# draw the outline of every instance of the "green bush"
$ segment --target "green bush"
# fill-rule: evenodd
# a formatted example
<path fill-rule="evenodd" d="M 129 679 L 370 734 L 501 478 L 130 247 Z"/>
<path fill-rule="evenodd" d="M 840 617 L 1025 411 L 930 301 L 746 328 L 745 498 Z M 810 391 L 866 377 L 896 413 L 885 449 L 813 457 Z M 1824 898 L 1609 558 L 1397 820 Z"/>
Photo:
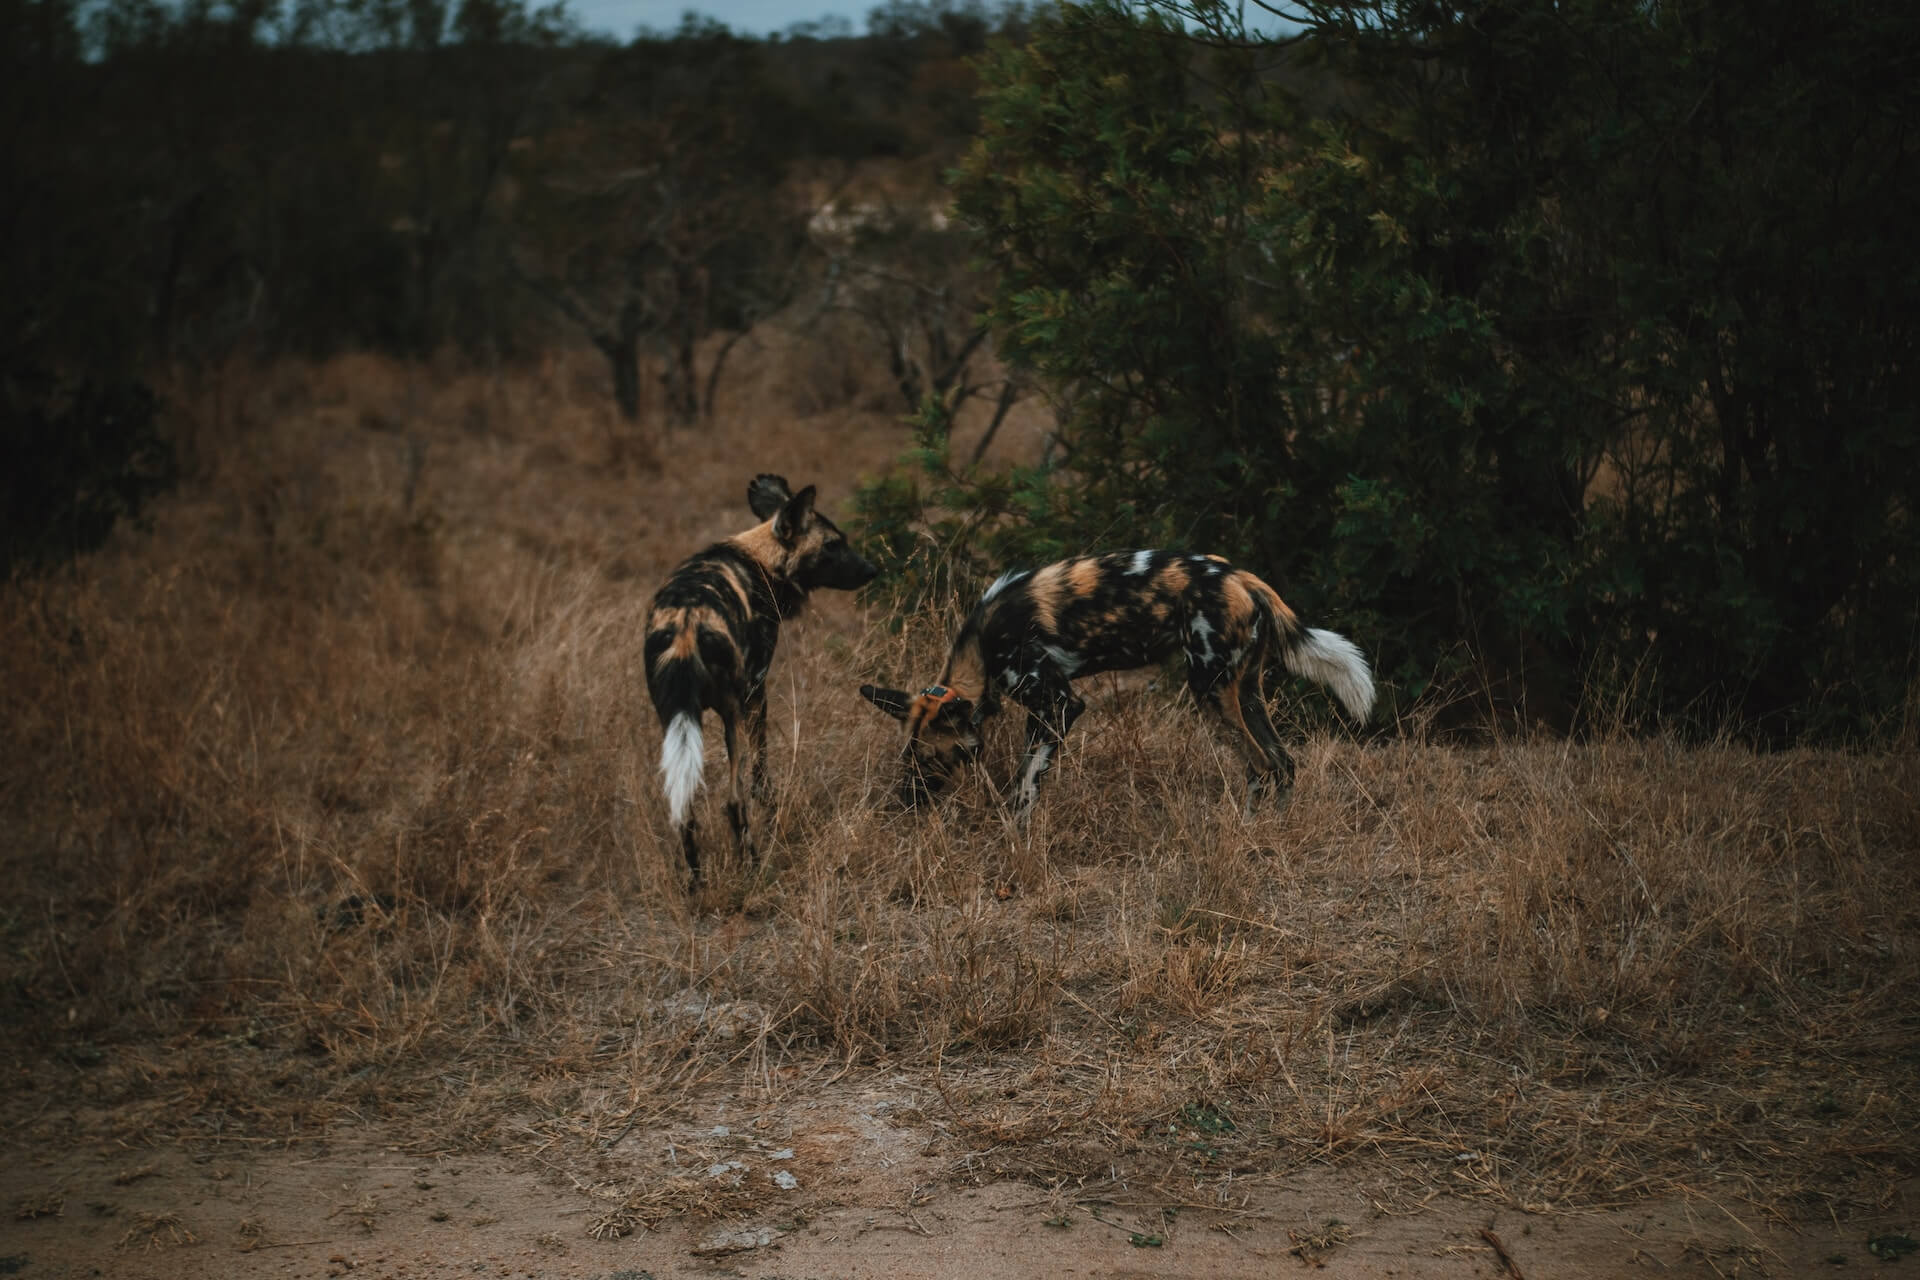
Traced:
<path fill-rule="evenodd" d="M 914 500 L 942 510 L 923 527 L 945 562 L 1000 556 L 1003 516 L 1032 522 L 1019 538 L 1037 551 L 1164 543 L 1227 553 L 1268 575 L 1301 611 L 1360 638 L 1401 706 L 1471 694 L 1473 706 L 1568 726 L 1594 704 L 1671 724 L 1738 725 L 1772 742 L 1884 729 L 1913 685 L 1920 620 L 1916 320 L 1898 300 L 1920 294 L 1920 254 L 1898 211 L 1914 207 L 1920 179 L 1902 123 L 1920 108 L 1920 82 L 1898 70 L 1920 47 L 1920 12 L 1904 6 L 1686 3 L 1307 4 L 1304 35 L 1282 42 L 1247 31 L 1225 6 L 1088 2 L 1041 17 L 1024 47 L 997 46 L 982 62 L 982 133 L 953 180 L 996 283 L 988 313 L 1005 353 L 1048 383 L 1063 409 L 1056 462 L 1044 472 L 952 477 L 924 494 L 896 475 L 880 504 L 895 530 L 912 525 Z"/>

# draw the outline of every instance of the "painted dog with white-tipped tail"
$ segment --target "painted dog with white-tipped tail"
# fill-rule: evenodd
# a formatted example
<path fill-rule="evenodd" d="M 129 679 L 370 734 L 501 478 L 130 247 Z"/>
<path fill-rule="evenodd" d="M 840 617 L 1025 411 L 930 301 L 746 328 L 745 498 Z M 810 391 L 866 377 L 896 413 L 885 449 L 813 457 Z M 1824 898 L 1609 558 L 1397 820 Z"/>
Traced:
<path fill-rule="evenodd" d="M 839 528 L 815 508 L 815 487 L 792 493 L 783 477 L 762 473 L 748 486 L 749 507 L 764 522 L 699 552 L 678 567 L 653 599 L 643 648 L 648 688 L 664 732 L 660 769 L 670 814 L 695 883 L 702 874 L 692 804 L 704 773 L 703 711 L 718 713 L 731 769 L 726 813 L 738 851 L 755 859 L 748 809 L 749 795 L 766 805 L 766 682 L 782 621 L 798 613 L 814 588 L 855 590 L 873 580 L 878 569 L 854 551 Z M 737 739 L 737 730 L 745 730 L 746 752 Z"/>
<path fill-rule="evenodd" d="M 939 682 L 917 694 L 863 684 L 860 694 L 908 727 L 902 800 L 913 805 L 940 791 L 960 765 L 978 756 L 984 723 L 1004 695 L 1028 710 L 1025 757 L 1016 783 L 1019 813 L 1030 814 L 1042 775 L 1085 704 L 1071 689 L 1072 680 L 1100 672 L 1138 668 L 1184 654 L 1189 687 L 1200 707 L 1215 712 L 1248 765 L 1248 805 L 1277 781 L 1282 792 L 1291 786 L 1295 767 L 1266 711 L 1263 683 L 1269 661 L 1276 656 L 1288 671 L 1327 686 L 1356 720 L 1364 721 L 1373 707 L 1374 687 L 1368 665 L 1357 647 L 1335 632 L 1306 628 L 1267 582 L 1217 556 L 1138 550 L 1069 559 L 1037 569 L 1008 572 L 990 586 L 955 638 Z"/>

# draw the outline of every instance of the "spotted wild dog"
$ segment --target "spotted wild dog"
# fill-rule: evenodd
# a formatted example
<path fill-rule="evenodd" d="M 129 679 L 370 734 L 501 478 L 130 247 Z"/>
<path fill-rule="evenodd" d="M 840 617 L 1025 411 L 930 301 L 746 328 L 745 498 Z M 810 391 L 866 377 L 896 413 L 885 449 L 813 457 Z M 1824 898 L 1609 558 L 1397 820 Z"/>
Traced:
<path fill-rule="evenodd" d="M 729 763 L 731 788 L 725 810 L 738 851 L 755 858 L 749 823 L 748 795 L 766 805 L 765 750 L 766 682 L 782 620 L 796 615 L 814 588 L 857 589 L 875 578 L 878 569 L 853 550 L 838 526 L 816 510 L 814 485 L 794 494 L 780 475 L 760 474 L 748 487 L 749 508 L 763 523 L 706 548 L 680 565 L 653 599 L 644 645 L 648 689 L 664 730 L 660 768 L 670 814 L 695 883 L 702 872 L 691 804 L 704 772 L 702 712 L 714 710 L 721 720 Z M 737 740 L 737 730 L 745 730 L 745 751 Z"/>
<path fill-rule="evenodd" d="M 1183 653 L 1189 687 L 1200 706 L 1217 713 L 1229 739 L 1249 763 L 1248 807 L 1278 779 L 1281 794 L 1291 786 L 1295 768 L 1267 713 L 1262 683 L 1275 655 L 1290 672 L 1328 686 L 1356 720 L 1366 720 L 1375 692 L 1367 663 L 1354 644 L 1334 632 L 1306 628 L 1267 582 L 1217 556 L 1138 550 L 1069 559 L 1037 569 L 1007 572 L 988 588 L 956 637 L 940 680 L 917 695 L 863 684 L 860 694 L 908 727 L 902 800 L 911 805 L 934 795 L 981 748 L 983 724 L 1005 695 L 1026 709 L 1025 758 L 1016 781 L 1020 816 L 1028 816 L 1057 748 L 1086 705 L 1072 691 L 1071 680 L 1100 672 L 1140 668 Z"/>

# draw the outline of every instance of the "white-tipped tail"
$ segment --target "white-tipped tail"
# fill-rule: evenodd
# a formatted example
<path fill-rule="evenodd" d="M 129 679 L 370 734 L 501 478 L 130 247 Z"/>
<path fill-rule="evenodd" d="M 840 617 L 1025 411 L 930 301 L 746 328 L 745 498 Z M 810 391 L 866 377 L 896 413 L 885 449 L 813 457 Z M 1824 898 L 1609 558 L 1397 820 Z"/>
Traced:
<path fill-rule="evenodd" d="M 1284 660 L 1288 669 L 1295 674 L 1328 687 L 1355 720 L 1364 722 L 1370 713 L 1375 697 L 1374 684 L 1365 658 L 1354 644 L 1339 634 L 1322 629 L 1308 629 L 1303 636 L 1285 651 Z"/>
<path fill-rule="evenodd" d="M 682 713 L 673 718 L 664 735 L 660 768 L 672 822 L 677 827 L 683 824 L 695 794 L 701 784 L 704 767 L 704 744 L 701 724 L 698 716 Z"/>

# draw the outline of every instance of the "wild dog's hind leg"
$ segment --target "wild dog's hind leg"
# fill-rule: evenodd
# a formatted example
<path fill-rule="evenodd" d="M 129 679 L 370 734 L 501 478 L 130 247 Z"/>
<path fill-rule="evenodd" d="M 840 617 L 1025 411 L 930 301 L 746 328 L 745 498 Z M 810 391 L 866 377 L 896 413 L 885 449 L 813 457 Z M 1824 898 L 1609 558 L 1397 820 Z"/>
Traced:
<path fill-rule="evenodd" d="M 1013 697 L 1029 711 L 1026 727 L 1024 759 L 1014 787 L 1017 811 L 1023 823 L 1028 818 L 1037 799 L 1039 780 L 1050 768 L 1059 747 L 1073 724 L 1085 709 L 1085 703 L 1074 694 L 1067 678 L 1045 666 L 1015 689 Z"/>
<path fill-rule="evenodd" d="M 751 791 L 753 799 L 764 807 L 771 808 L 771 794 L 767 771 L 767 705 L 763 688 L 757 695 L 749 699 L 745 709 L 744 722 L 752 760 Z"/>
<path fill-rule="evenodd" d="M 739 708 L 729 707 L 721 711 L 725 745 L 728 757 L 730 786 L 725 811 L 732 833 L 736 850 L 750 861 L 758 861 L 750 830 L 749 794 L 754 766 L 736 733 L 737 721 L 745 719 L 748 740 L 754 738 L 751 712 L 742 713 Z"/>
<path fill-rule="evenodd" d="M 683 853 L 691 874 L 691 881 L 697 885 L 701 879 L 700 855 L 696 831 L 696 820 L 690 813 L 680 828 L 680 836 Z"/>
<path fill-rule="evenodd" d="M 763 685 L 747 701 L 744 713 L 744 725 L 750 762 L 750 798 L 761 807 L 763 821 L 770 823 L 774 814 L 767 768 L 767 706 Z M 749 848 L 749 854 L 757 859 L 757 850 Z M 744 805 L 748 797 L 742 796 L 739 802 Z"/>
<path fill-rule="evenodd" d="M 1265 760 L 1266 770 L 1256 769 L 1250 759 L 1247 807 L 1249 812 L 1258 799 L 1270 792 L 1278 803 L 1284 806 L 1292 790 L 1296 772 L 1295 762 L 1284 746 L 1267 710 L 1262 672 L 1252 669 L 1238 683 L 1238 698 L 1242 727 Z"/>
<path fill-rule="evenodd" d="M 1294 767 L 1266 713 L 1258 674 L 1245 668 L 1231 669 L 1223 664 L 1193 661 L 1190 654 L 1189 687 L 1201 709 L 1211 712 L 1227 741 L 1246 762 L 1247 788 L 1243 805 L 1243 817 L 1250 817 L 1257 799 L 1273 790 L 1283 796 L 1291 786 Z"/>

